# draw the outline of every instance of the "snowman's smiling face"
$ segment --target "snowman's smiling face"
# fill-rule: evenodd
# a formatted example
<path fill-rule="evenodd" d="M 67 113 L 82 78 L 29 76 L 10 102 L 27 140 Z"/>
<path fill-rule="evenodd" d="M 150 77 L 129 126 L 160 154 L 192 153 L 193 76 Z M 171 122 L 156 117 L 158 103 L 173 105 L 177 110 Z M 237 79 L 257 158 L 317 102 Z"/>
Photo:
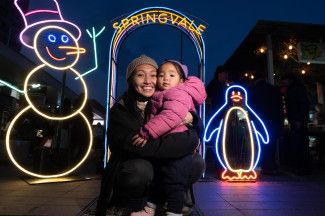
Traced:
<path fill-rule="evenodd" d="M 64 70 L 70 68 L 75 65 L 79 58 L 79 53 L 85 53 L 85 48 L 80 48 L 76 39 L 69 31 L 61 27 L 57 26 L 46 26 L 39 30 L 36 34 L 34 40 L 34 48 L 37 55 L 41 61 L 52 68 L 60 70 Z"/>
<path fill-rule="evenodd" d="M 241 91 L 237 91 L 233 90 L 232 92 L 231 90 L 230 100 L 231 98 L 232 102 L 237 103 L 241 103 L 243 100 L 244 99 L 243 94 Z"/>

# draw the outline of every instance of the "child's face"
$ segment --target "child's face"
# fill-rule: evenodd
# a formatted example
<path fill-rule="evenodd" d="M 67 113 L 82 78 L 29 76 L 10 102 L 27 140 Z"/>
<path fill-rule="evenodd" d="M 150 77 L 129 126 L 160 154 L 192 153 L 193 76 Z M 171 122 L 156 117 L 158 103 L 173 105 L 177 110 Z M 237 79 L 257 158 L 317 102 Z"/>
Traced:
<path fill-rule="evenodd" d="M 164 63 L 160 68 L 158 74 L 158 89 L 162 90 L 166 90 L 176 86 L 181 83 L 183 83 L 183 79 L 181 79 L 181 77 L 179 73 L 176 69 L 174 65 L 170 63 Z"/>

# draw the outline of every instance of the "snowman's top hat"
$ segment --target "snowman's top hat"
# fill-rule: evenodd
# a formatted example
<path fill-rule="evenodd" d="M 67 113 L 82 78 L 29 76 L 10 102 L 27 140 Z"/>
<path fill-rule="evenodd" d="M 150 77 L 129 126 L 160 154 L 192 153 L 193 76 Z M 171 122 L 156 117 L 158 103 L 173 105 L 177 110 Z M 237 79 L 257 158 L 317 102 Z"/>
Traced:
<path fill-rule="evenodd" d="M 25 27 L 20 34 L 20 38 L 22 43 L 29 48 L 33 48 L 33 38 L 36 32 L 42 27 L 49 25 L 55 25 L 66 28 L 75 36 L 78 41 L 81 34 L 79 27 L 71 22 L 64 20 L 61 13 L 59 5 L 57 0 L 46 0 L 38 1 L 40 6 L 37 8 L 30 8 L 23 12 L 21 5 L 23 0 L 15 0 L 15 5 L 21 14 L 24 21 Z M 32 1 L 28 1 L 31 3 Z"/>

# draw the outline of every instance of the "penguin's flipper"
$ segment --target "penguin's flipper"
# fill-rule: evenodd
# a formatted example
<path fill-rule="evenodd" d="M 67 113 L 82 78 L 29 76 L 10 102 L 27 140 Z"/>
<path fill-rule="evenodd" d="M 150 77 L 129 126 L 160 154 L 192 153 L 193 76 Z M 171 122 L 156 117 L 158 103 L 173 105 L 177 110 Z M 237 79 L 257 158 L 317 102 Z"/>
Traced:
<path fill-rule="evenodd" d="M 209 142 L 213 136 L 213 134 L 219 131 L 222 125 L 223 121 L 222 119 L 220 122 L 220 123 L 217 128 L 215 128 L 210 134 L 209 132 L 209 136 L 206 136 L 207 129 L 205 132 L 204 136 L 204 140 L 205 142 Z"/>
<path fill-rule="evenodd" d="M 268 144 L 269 142 L 269 135 L 265 125 L 260 117 L 248 106 L 247 106 L 251 112 L 252 114 L 251 119 L 251 123 L 254 125 L 255 131 L 256 132 L 258 136 L 264 144 Z"/>
<path fill-rule="evenodd" d="M 212 136 L 215 132 L 219 130 L 221 118 L 220 112 L 222 111 L 226 104 L 225 104 L 220 108 L 219 108 L 217 112 L 216 111 L 212 117 L 211 117 L 206 125 L 206 128 L 205 128 L 203 140 L 208 142 L 209 141 L 211 140 Z"/>

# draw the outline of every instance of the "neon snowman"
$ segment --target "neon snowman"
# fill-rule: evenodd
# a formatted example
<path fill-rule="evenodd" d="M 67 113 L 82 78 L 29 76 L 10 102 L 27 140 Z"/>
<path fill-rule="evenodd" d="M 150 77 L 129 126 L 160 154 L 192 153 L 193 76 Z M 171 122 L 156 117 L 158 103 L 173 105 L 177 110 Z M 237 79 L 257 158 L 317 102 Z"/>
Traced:
<path fill-rule="evenodd" d="M 33 69 L 27 76 L 24 83 L 24 95 L 28 104 L 28 106 L 21 110 L 14 118 L 9 125 L 6 136 L 6 148 L 10 159 L 18 169 L 31 176 L 42 178 L 53 178 L 67 175 L 75 170 L 85 161 L 89 154 L 92 147 L 92 143 L 93 139 L 91 125 L 84 114 L 81 112 L 86 103 L 87 97 L 87 89 L 86 84 L 80 73 L 73 68 L 73 67 L 78 61 L 80 54 L 85 53 L 85 49 L 80 47 L 79 48 L 78 40 L 81 35 L 80 29 L 74 24 L 63 19 L 60 10 L 59 6 L 56 0 L 49 1 L 50 4 L 54 5 L 55 10 L 32 10 L 28 12 L 24 12 L 20 9 L 19 2 L 20 0 L 15 0 L 15 4 L 24 19 L 25 27 L 20 36 L 22 43 L 28 47 L 33 49 L 36 55 L 42 63 L 42 64 Z M 12 153 L 10 145 L 10 136 L 14 126 L 18 119 L 26 112 L 31 110 L 44 118 L 49 120 L 60 121 L 70 119 L 78 115 L 80 115 L 84 121 L 88 130 L 89 134 L 88 146 L 86 151 L 79 161 L 76 162 L 71 168 L 60 173 L 49 175 L 45 175 L 33 172 L 25 168 L 17 162 Z M 72 73 L 80 79 L 84 93 L 84 97 L 80 106 L 70 113 L 63 115 L 50 115 L 37 107 L 30 98 L 28 94 L 28 88 L 31 79 L 35 74 L 40 73 L 46 68 L 58 71 L 64 71 L 68 73 Z M 42 20 L 44 13 L 56 16 L 49 20 Z M 27 37 L 23 36 L 28 33 L 34 35 L 32 43 Z M 34 21 L 34 23 L 30 22 L 32 16 Z M 40 20 L 35 22 L 35 17 Z M 67 27 L 72 28 L 72 30 L 65 28 Z"/>

